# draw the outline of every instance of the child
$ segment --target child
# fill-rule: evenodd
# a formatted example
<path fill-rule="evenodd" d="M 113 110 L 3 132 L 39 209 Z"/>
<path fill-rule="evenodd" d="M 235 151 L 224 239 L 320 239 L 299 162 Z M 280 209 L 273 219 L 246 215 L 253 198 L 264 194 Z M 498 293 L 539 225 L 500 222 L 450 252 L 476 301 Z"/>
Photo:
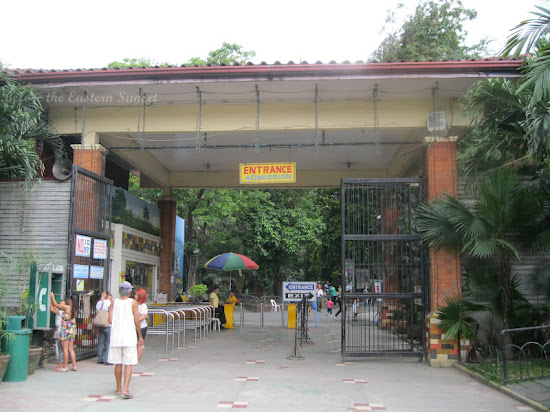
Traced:
<path fill-rule="evenodd" d="M 353 321 L 358 321 L 357 316 L 359 312 L 359 298 L 356 298 L 353 304 Z"/>
<path fill-rule="evenodd" d="M 326 304 L 327 308 L 327 312 L 326 316 L 331 315 L 332 317 L 332 310 L 334 303 L 332 300 L 327 300 Z"/>
<path fill-rule="evenodd" d="M 63 359 L 64 361 L 62 345 L 60 340 L 61 334 L 61 326 L 63 314 L 63 310 L 58 309 L 51 305 L 50 311 L 56 314 L 55 319 L 56 330 L 54 334 L 55 345 L 55 349 L 56 357 L 58 361 L 58 366 L 52 370 L 56 371 L 61 372 L 63 368 Z M 65 304 L 65 300 L 61 300 L 59 304 Z"/>

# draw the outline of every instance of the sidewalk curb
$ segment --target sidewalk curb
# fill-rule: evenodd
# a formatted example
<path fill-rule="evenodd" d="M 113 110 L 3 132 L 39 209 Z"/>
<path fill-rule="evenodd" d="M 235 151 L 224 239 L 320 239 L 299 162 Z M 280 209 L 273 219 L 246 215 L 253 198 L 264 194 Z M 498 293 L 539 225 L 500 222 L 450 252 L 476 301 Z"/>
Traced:
<path fill-rule="evenodd" d="M 544 412 L 550 412 L 550 409 L 544 405 L 537 402 L 515 391 L 503 386 L 497 384 L 486 379 L 482 376 L 472 371 L 461 365 L 454 363 L 453 367 L 470 376 L 482 383 L 500 392 L 509 396 L 530 406 L 539 411 Z"/>

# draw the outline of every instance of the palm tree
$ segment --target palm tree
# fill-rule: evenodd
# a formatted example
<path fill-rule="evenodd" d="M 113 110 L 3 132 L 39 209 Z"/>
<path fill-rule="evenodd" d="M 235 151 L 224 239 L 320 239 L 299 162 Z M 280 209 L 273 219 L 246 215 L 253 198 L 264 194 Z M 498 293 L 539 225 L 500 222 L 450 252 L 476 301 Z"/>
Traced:
<path fill-rule="evenodd" d="M 55 132 L 45 117 L 39 97 L 30 89 L 0 72 L 0 178 L 17 179 L 24 179 L 26 189 L 34 186 L 38 178 L 43 174 L 44 165 L 35 148 L 36 142 L 39 141 L 39 148 L 46 144 L 51 148 L 57 161 L 64 155 L 63 141 Z"/>
<path fill-rule="evenodd" d="M 536 5 L 537 11 L 531 12 L 536 18 L 523 21 L 513 29 L 503 50 L 503 58 L 511 54 L 517 58 L 522 52 L 529 53 L 536 49 L 536 54 L 531 58 L 526 60 L 525 76 L 522 80 L 522 87 L 526 89 L 533 87 L 533 100 L 538 101 L 546 101 L 550 100 L 550 45 L 549 41 L 550 31 L 550 10 Z"/>
<path fill-rule="evenodd" d="M 454 196 L 445 194 L 431 202 L 422 204 L 417 210 L 416 220 L 418 229 L 422 237 L 432 247 L 458 250 L 468 257 L 479 259 L 492 259 L 497 267 L 497 284 L 504 328 L 509 328 L 512 304 L 515 296 L 516 285 L 512 270 L 512 261 L 520 258 L 518 250 L 511 241 L 521 238 L 521 234 L 526 231 L 533 235 L 543 212 L 543 205 L 540 197 L 522 186 L 517 177 L 507 168 L 488 173 L 479 184 L 475 211 L 471 211 Z"/>

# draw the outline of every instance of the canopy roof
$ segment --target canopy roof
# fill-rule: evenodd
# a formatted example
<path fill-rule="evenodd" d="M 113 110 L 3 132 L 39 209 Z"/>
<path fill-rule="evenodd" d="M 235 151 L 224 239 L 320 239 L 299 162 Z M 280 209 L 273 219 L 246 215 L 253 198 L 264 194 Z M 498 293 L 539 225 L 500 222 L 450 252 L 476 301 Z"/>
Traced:
<path fill-rule="evenodd" d="M 296 162 L 296 181 L 284 187 L 338 187 L 341 177 L 394 177 L 418 175 L 422 165 L 422 154 L 427 140 L 462 138 L 468 131 L 468 121 L 462 117 L 458 101 L 474 82 L 493 77 L 519 78 L 522 61 L 488 59 L 471 61 L 326 64 L 288 64 L 229 66 L 70 70 L 12 70 L 20 81 L 31 84 L 42 96 L 50 118 L 59 133 L 66 135 L 84 135 L 83 146 L 91 147 L 103 146 L 114 160 L 128 168 L 140 172 L 144 187 L 244 187 L 239 184 L 239 163 Z M 444 112 L 445 127 L 439 130 L 427 127 L 427 114 Z M 246 187 L 274 187 L 265 183 Z"/>

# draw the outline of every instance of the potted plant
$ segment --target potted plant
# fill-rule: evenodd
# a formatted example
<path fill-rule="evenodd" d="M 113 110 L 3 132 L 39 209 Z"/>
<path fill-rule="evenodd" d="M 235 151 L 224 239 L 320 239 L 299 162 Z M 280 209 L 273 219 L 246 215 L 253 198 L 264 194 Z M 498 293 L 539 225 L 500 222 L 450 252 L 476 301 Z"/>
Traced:
<path fill-rule="evenodd" d="M 206 285 L 202 284 L 198 284 L 191 287 L 189 293 L 192 297 L 196 299 L 197 302 L 201 302 L 204 297 L 205 297 L 207 290 L 208 289 Z"/>

